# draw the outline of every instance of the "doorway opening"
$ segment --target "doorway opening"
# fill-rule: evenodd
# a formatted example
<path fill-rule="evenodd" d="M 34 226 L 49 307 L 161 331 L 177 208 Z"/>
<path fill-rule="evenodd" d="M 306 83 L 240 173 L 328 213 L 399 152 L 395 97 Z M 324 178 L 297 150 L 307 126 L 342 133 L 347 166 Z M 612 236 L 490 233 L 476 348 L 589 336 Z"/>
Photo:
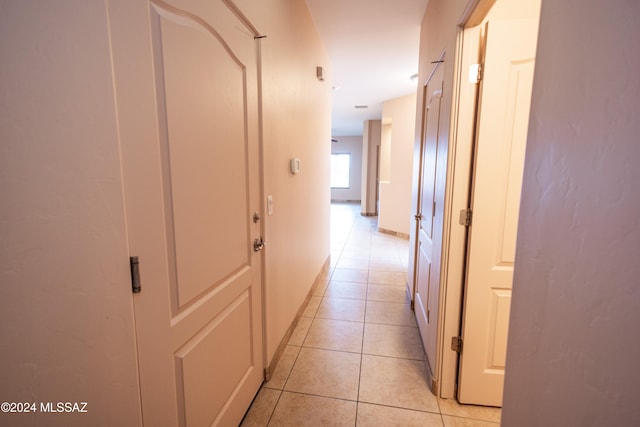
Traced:
<path fill-rule="evenodd" d="M 516 146 L 514 141 L 525 142 L 530 98 L 523 102 L 527 89 L 526 79 L 532 80 L 533 64 L 529 57 L 511 58 L 499 87 L 488 89 L 487 74 L 497 75 L 494 60 L 488 52 L 492 40 L 510 41 L 526 26 L 521 19 L 533 20 L 533 57 L 535 53 L 540 2 L 533 0 L 517 7 L 500 0 L 470 0 L 459 25 L 454 62 L 453 87 L 444 89 L 453 91 L 449 146 L 444 168 L 437 176 L 446 176 L 446 196 L 444 190 L 441 251 L 432 263 L 432 268 L 440 268 L 437 283 L 433 284 L 439 294 L 437 323 L 428 334 L 436 341 L 435 350 L 427 353 L 433 372 L 433 392 L 444 398 L 456 398 L 465 403 L 495 406 L 501 406 L 510 296 L 510 281 L 520 196 L 524 144 Z M 493 279 L 473 278 L 471 270 L 483 256 L 487 260 L 481 269 L 504 276 L 500 285 L 492 286 Z M 502 145 L 492 152 L 480 138 L 483 128 L 494 128 L 500 134 L 487 138 Z M 494 110 L 501 110 L 500 123 L 482 126 L 482 121 Z M 520 20 L 509 33 L 500 33 L 498 22 Z M 493 229 L 492 235 L 484 237 L 477 232 L 488 228 L 481 223 L 483 214 Z M 481 81 L 470 81 L 472 65 L 482 69 Z M 473 365 L 473 358 L 477 362 L 476 369 L 482 374 L 474 378 L 466 369 Z M 469 306 L 481 308 L 475 319 L 468 310 Z M 416 275 L 417 282 L 428 280 L 430 274 Z M 482 382 L 493 376 L 494 384 L 490 386 Z M 466 330 L 471 325 L 482 327 L 478 331 Z M 481 391 L 476 394 L 464 393 L 463 389 Z M 481 292 L 476 288 L 483 283 L 487 285 Z M 504 104 L 499 109 L 490 102 Z M 478 173 L 488 174 L 480 180 Z"/>

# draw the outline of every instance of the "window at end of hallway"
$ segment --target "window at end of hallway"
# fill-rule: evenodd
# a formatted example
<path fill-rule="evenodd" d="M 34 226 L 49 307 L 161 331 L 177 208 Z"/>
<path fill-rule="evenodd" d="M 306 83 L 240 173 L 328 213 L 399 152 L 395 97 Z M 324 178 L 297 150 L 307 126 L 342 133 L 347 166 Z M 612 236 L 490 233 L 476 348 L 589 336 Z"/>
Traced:
<path fill-rule="evenodd" d="M 349 188 L 350 184 L 349 178 L 350 172 L 350 153 L 332 153 L 331 158 L 331 179 L 330 177 L 331 188 L 345 189 Z"/>

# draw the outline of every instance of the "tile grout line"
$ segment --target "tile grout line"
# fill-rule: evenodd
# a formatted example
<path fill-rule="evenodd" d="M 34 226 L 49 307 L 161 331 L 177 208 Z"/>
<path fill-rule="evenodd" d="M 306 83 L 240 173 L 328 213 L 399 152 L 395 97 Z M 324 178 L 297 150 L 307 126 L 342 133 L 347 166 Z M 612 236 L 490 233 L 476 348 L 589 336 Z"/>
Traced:
<path fill-rule="evenodd" d="M 274 404 L 268 419 L 266 425 L 269 426 L 269 424 L 270 424 L 276 409 L 279 403 L 284 391 L 283 390 L 279 390 L 279 394 L 277 399 L 276 400 L 275 404 Z"/>
<path fill-rule="evenodd" d="M 364 355 L 364 350 L 365 336 L 367 325 L 366 319 L 367 317 L 368 291 L 369 287 L 368 284 L 370 272 L 371 260 L 371 237 L 369 231 L 369 245 L 368 249 L 367 270 L 367 282 L 366 284 L 367 288 L 365 296 L 365 301 L 363 319 L 363 325 L 361 345 L 359 373 L 358 380 L 358 384 L 355 420 L 354 426 L 357 426 L 359 408 L 360 406 L 360 388 L 362 380 L 363 359 Z"/>

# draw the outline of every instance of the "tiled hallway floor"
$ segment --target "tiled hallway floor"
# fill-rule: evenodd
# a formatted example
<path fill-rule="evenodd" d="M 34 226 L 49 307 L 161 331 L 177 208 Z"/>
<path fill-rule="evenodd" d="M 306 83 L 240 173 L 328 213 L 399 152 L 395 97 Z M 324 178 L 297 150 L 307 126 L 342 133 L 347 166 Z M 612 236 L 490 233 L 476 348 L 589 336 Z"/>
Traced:
<path fill-rule="evenodd" d="M 243 426 L 436 426 L 497 426 L 500 419 L 500 409 L 459 405 L 456 401 L 436 398 L 427 387 L 424 352 L 413 313 L 406 295 L 406 272 L 408 260 L 408 240 L 377 232 L 377 217 L 361 217 L 359 204 L 333 204 L 331 208 L 331 268 L 311 299 L 284 352 L 270 381 L 264 384 L 246 416 Z"/>

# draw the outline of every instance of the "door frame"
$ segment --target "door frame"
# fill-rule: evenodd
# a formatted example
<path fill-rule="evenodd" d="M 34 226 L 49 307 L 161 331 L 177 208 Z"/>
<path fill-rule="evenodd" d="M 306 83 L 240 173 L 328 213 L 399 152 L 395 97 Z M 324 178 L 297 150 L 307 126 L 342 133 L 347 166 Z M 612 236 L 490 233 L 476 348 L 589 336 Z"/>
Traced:
<path fill-rule="evenodd" d="M 260 235 L 264 237 L 266 233 L 265 217 L 266 209 L 264 161 L 264 149 L 262 91 L 262 42 L 267 36 L 258 29 L 254 24 L 235 3 L 236 0 L 221 0 L 231 11 L 247 28 L 253 36 L 256 46 L 257 107 L 258 143 L 259 184 L 258 187 L 259 206 L 259 210 L 263 220 L 259 222 Z M 261 251 L 258 255 L 261 259 L 261 295 L 262 350 L 263 372 L 263 377 L 266 381 L 269 375 L 268 369 L 269 363 L 267 352 L 267 303 L 266 298 L 267 286 L 266 282 L 267 278 L 266 272 L 267 268 L 265 251 Z"/>
<path fill-rule="evenodd" d="M 262 42 L 267 36 L 258 29 L 254 24 L 235 3 L 236 0 L 221 0 L 247 29 L 252 33 L 256 46 L 257 109 L 258 141 L 258 148 L 259 184 L 257 189 L 259 200 L 259 211 L 263 219 L 259 223 L 260 235 L 264 237 L 266 234 L 265 217 L 266 209 L 264 161 L 263 109 L 262 100 Z M 265 251 L 261 251 L 258 255 L 261 259 L 261 295 L 262 351 L 263 377 L 266 381 L 269 375 L 268 371 L 269 363 L 267 352 L 267 304 L 266 299 L 267 283 L 266 285 L 267 276 L 266 272 L 267 268 Z"/>
<path fill-rule="evenodd" d="M 481 61 L 481 24 L 496 0 L 469 0 L 457 23 L 456 46 L 454 54 L 454 70 L 450 132 L 450 148 L 448 152 L 443 234 L 442 241 L 441 307 L 447 307 L 439 313 L 439 328 L 435 374 L 438 387 L 434 392 L 440 397 L 453 399 L 457 398 L 457 381 L 459 358 L 459 353 L 452 351 L 449 345 L 451 338 L 460 336 L 463 308 L 462 304 L 466 271 L 467 234 L 468 228 L 459 224 L 460 211 L 469 208 L 473 162 L 479 85 L 468 83 L 468 71 L 470 66 Z"/>

